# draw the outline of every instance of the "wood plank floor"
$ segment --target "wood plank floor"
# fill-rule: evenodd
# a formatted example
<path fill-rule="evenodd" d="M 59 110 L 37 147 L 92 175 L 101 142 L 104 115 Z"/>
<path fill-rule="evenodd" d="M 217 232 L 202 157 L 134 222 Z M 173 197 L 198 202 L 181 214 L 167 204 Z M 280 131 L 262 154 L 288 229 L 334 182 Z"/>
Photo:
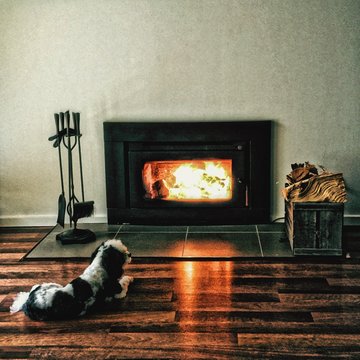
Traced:
<path fill-rule="evenodd" d="M 46 281 L 64 284 L 81 273 L 87 265 L 87 261 L 19 261 L 51 229 L 47 228 L 6 228 L 1 230 L 0 239 L 0 358 L 23 359 L 226 359 L 360 359 L 360 264 L 358 259 L 329 260 L 306 259 L 239 261 L 159 261 L 134 260 L 128 269 L 128 274 L 136 277 L 126 298 L 98 313 L 70 321 L 46 322 L 34 322 L 25 317 L 23 313 L 10 315 L 9 308 L 16 292 L 27 291 L 36 283 Z"/>

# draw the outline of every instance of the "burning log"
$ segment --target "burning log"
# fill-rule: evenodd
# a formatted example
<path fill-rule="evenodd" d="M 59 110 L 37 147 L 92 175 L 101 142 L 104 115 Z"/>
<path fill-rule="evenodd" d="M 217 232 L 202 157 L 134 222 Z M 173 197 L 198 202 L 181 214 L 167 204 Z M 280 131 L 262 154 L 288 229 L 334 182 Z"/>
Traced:
<path fill-rule="evenodd" d="M 167 198 L 169 195 L 169 184 L 173 184 L 176 180 L 172 173 L 178 166 L 178 165 L 170 163 L 160 162 L 147 162 L 144 166 L 142 171 L 143 183 L 146 193 L 145 197 L 151 199 L 158 199 Z"/>
<path fill-rule="evenodd" d="M 346 191 L 342 173 L 332 173 L 325 170 L 321 167 L 323 173 L 318 174 L 318 169 L 313 165 L 307 162 L 304 164 L 292 164 L 292 172 L 286 176 L 288 182 L 282 190 L 282 194 L 286 201 L 291 202 L 331 202 L 342 203 L 346 202 Z"/>

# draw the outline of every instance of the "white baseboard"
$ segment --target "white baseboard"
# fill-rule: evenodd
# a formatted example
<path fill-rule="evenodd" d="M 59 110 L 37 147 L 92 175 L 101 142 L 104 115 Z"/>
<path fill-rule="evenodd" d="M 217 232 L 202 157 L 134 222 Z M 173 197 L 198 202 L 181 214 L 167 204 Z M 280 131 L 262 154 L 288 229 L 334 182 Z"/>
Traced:
<path fill-rule="evenodd" d="M 0 226 L 56 226 L 57 215 L 14 215 L 12 216 L 0 216 Z M 79 220 L 79 223 L 107 223 L 107 215 L 96 215 L 90 217 Z"/>

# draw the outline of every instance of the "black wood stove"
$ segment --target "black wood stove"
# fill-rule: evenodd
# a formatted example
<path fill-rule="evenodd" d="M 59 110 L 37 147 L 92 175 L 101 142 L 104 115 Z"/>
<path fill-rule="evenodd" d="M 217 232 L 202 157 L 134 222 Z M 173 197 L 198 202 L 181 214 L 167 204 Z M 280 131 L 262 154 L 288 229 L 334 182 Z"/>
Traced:
<path fill-rule="evenodd" d="M 244 224 L 267 223 L 270 219 L 271 121 L 204 122 L 124 122 L 106 121 L 104 125 L 106 179 L 108 224 L 119 224 L 123 223 L 160 225 L 221 224 Z"/>

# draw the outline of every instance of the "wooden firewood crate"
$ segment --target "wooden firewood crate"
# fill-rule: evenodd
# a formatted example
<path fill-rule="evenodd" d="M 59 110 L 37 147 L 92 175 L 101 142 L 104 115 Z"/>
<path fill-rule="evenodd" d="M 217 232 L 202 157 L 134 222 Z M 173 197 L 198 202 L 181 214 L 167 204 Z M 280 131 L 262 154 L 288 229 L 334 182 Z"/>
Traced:
<path fill-rule="evenodd" d="M 342 236 L 344 203 L 318 202 L 291 202 L 285 201 L 285 211 L 286 233 L 293 251 L 293 255 L 316 255 L 335 256 L 342 255 Z"/>

